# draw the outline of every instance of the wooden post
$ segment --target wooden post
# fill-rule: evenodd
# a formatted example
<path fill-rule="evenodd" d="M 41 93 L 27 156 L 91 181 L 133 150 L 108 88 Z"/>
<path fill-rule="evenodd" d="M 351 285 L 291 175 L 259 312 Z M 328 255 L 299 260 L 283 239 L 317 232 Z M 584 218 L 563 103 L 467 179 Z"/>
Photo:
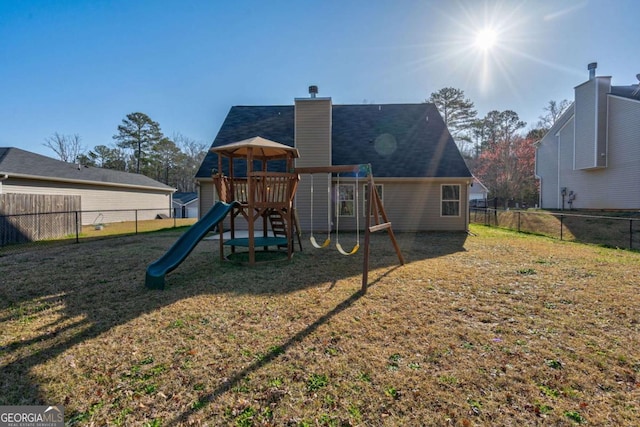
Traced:
<path fill-rule="evenodd" d="M 253 178 L 251 175 L 253 171 L 253 148 L 248 146 L 247 155 L 247 181 L 248 201 L 248 210 L 247 214 L 248 220 L 248 241 L 249 263 L 250 266 L 255 265 L 255 240 L 254 236 L 255 232 L 255 223 L 254 225 L 255 216 L 253 210 L 255 203 L 255 193 Z"/>
<path fill-rule="evenodd" d="M 372 194 L 375 190 L 373 183 L 372 175 L 369 174 L 368 183 L 368 188 L 366 212 L 365 229 L 364 254 L 363 267 L 362 284 L 361 289 L 363 293 L 366 293 L 368 286 L 369 255 L 370 251 L 370 236 L 371 230 L 370 230 L 372 211 L 372 204 L 373 198 Z"/>
<path fill-rule="evenodd" d="M 364 251 L 362 291 L 366 292 L 368 284 L 370 233 L 385 230 L 387 231 L 399 261 L 401 265 L 404 265 L 405 261 L 392 229 L 391 224 L 387 216 L 380 198 L 375 188 L 375 183 L 371 171 L 369 171 L 368 184 L 368 195 L 367 212 Z M 375 225 L 371 226 L 371 217 L 373 216 L 375 220 Z M 382 217 L 383 222 L 380 223 L 379 216 Z"/>

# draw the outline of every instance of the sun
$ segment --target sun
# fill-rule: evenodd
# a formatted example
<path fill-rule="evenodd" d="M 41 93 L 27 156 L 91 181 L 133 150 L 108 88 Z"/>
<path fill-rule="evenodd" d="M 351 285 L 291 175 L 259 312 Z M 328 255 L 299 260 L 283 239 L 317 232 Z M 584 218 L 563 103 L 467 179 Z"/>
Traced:
<path fill-rule="evenodd" d="M 498 33 L 494 29 L 490 28 L 485 28 L 475 33 L 475 37 L 474 46 L 483 51 L 488 51 L 492 49 L 497 43 L 498 39 Z"/>

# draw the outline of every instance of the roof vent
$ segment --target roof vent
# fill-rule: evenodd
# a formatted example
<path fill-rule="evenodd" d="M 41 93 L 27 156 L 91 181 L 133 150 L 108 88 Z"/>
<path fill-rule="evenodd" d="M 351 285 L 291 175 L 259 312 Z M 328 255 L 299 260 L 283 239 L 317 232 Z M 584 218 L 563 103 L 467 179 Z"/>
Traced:
<path fill-rule="evenodd" d="M 635 75 L 637 76 L 636 77 L 639 82 L 636 86 L 638 87 L 633 91 L 632 96 L 637 96 L 640 92 L 640 73 L 639 73 Z"/>
<path fill-rule="evenodd" d="M 591 80 L 595 78 L 595 75 L 597 66 L 597 62 L 591 62 L 593 63 L 589 63 L 587 69 L 588 67 L 589 73 L 589 80 Z"/>
<path fill-rule="evenodd" d="M 311 98 L 316 98 L 316 96 L 318 92 L 318 87 L 315 85 L 310 85 L 308 89 L 309 93 L 311 96 Z"/>

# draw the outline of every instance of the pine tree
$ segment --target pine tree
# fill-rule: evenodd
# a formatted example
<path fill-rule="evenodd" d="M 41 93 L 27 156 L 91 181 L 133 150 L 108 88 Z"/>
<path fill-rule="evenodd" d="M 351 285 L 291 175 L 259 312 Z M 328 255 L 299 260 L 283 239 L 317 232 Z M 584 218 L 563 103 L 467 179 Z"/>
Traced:
<path fill-rule="evenodd" d="M 435 104 L 450 132 L 452 136 L 462 151 L 467 151 L 464 146 L 471 141 L 469 132 L 478 112 L 474 111 L 474 104 L 470 99 L 466 98 L 463 90 L 450 87 L 445 87 L 431 94 L 428 102 Z"/>
<path fill-rule="evenodd" d="M 150 117 L 143 113 L 135 112 L 127 115 L 122 124 L 118 126 L 118 134 L 114 135 L 113 139 L 117 141 L 117 146 L 124 149 L 131 149 L 136 163 L 135 172 L 140 173 L 142 164 L 145 163 L 149 152 L 155 144 L 161 141 L 164 137 L 157 122 L 153 121 Z"/>

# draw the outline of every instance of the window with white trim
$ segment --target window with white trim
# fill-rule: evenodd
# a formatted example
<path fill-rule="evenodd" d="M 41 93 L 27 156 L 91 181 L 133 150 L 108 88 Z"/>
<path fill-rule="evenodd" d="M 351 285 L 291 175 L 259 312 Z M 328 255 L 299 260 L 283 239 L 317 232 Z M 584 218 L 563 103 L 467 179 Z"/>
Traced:
<path fill-rule="evenodd" d="M 337 202 L 336 206 L 337 214 L 342 217 L 355 217 L 355 184 L 339 184 L 337 188 Z"/>
<path fill-rule="evenodd" d="M 441 185 L 441 216 L 460 216 L 460 206 L 461 186 L 458 184 L 454 185 Z"/>
<path fill-rule="evenodd" d="M 364 184 L 363 189 L 363 195 L 364 193 L 363 202 L 363 209 L 362 207 L 363 216 L 366 216 L 367 212 L 367 204 L 369 191 L 368 188 L 368 184 Z M 375 187 L 379 197 L 383 204 L 384 206 L 383 189 L 383 184 L 375 184 Z"/>

